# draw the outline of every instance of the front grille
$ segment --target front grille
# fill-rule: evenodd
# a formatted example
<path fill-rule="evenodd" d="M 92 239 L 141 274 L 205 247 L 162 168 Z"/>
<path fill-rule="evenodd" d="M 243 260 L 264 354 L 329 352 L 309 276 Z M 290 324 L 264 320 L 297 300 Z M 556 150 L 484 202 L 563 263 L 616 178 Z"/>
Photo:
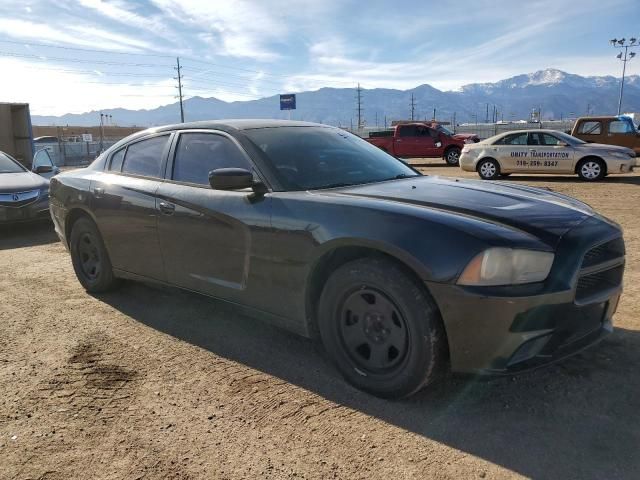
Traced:
<path fill-rule="evenodd" d="M 36 201 L 40 194 L 40 190 L 32 190 L 32 191 L 9 193 L 0 193 L 0 206 L 17 208 L 25 206 Z"/>
<path fill-rule="evenodd" d="M 617 238 L 597 246 L 588 251 L 584 256 L 581 268 L 587 268 L 613 260 L 625 256 L 625 246 L 622 238 Z"/>
<path fill-rule="evenodd" d="M 578 280 L 576 292 L 576 300 L 581 301 L 599 293 L 610 289 L 619 287 L 622 282 L 624 270 L 624 265 L 619 265 L 619 266 L 606 270 L 582 276 Z"/>

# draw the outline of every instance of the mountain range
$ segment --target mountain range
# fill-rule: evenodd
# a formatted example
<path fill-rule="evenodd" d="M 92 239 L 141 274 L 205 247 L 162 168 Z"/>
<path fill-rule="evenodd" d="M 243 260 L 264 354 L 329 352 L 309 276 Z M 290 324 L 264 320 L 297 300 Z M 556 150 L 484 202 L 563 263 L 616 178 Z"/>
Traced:
<path fill-rule="evenodd" d="M 533 109 L 541 109 L 543 119 L 557 119 L 592 114 L 614 114 L 617 110 L 620 80 L 611 76 L 580 76 L 552 68 L 513 77 L 493 83 L 478 83 L 465 85 L 457 91 L 441 91 L 427 84 L 407 90 L 378 88 L 362 90 L 362 107 L 365 124 L 369 126 L 383 126 L 385 121 L 410 118 L 412 94 L 415 104 L 414 119 L 431 119 L 436 108 L 436 119 L 451 121 L 454 115 L 457 123 L 478 121 L 480 123 L 492 118 L 494 105 L 498 113 L 498 119 L 509 120 L 528 119 Z M 347 127 L 357 124 L 356 90 L 347 88 L 321 88 L 317 90 L 297 93 L 297 110 L 291 112 L 291 118 Z M 288 112 L 279 111 L 279 95 L 247 101 L 226 102 L 216 98 L 191 97 L 184 101 L 185 121 L 191 121 L 222 118 L 288 118 Z M 153 126 L 180 122 L 179 103 L 174 103 L 149 110 L 129 110 L 125 108 L 104 109 L 100 112 L 112 115 L 114 122 L 121 126 Z M 91 126 L 99 123 L 99 111 L 92 111 L 80 114 L 67 114 L 60 116 L 32 116 L 33 125 L 60 125 Z M 640 112 L 640 75 L 626 76 L 623 110 L 627 112 Z"/>

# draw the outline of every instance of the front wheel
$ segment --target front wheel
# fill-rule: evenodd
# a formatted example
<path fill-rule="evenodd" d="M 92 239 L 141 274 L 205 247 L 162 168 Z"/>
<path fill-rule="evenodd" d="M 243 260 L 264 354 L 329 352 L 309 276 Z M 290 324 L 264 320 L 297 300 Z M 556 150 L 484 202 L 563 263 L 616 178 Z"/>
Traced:
<path fill-rule="evenodd" d="M 485 180 L 495 180 L 501 175 L 500 170 L 500 166 L 496 160 L 492 159 L 485 159 L 480 161 L 477 167 L 477 171 L 480 177 Z"/>
<path fill-rule="evenodd" d="M 333 272 L 326 284 L 320 299 L 318 314 L 320 335 L 325 348 L 346 380 L 357 388 L 384 398 L 401 398 L 412 394 L 433 381 L 444 368 L 446 356 L 446 341 L 438 310 L 428 293 L 398 265 L 384 258 L 366 258 L 347 263 Z"/>
<path fill-rule="evenodd" d="M 114 276 L 110 260 L 101 236 L 94 222 L 87 218 L 80 218 L 73 224 L 69 244 L 73 267 L 78 279 L 87 292 L 94 293 L 104 292 L 112 289 L 118 285 L 118 279 Z"/>
<path fill-rule="evenodd" d="M 462 151 L 458 148 L 450 148 L 445 154 L 445 160 L 448 165 L 453 166 L 458 166 L 461 152 Z"/>
<path fill-rule="evenodd" d="M 603 179 L 606 175 L 605 170 L 606 169 L 604 163 L 599 159 L 589 159 L 582 161 L 577 170 L 578 175 L 582 180 L 589 181 L 595 181 Z"/>

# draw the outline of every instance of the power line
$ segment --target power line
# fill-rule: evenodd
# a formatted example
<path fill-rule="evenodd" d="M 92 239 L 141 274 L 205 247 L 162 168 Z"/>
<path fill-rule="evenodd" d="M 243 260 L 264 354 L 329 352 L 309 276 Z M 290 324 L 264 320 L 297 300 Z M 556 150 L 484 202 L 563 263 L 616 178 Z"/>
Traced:
<path fill-rule="evenodd" d="M 65 50 L 100 53 L 107 54 L 141 56 L 161 58 L 176 58 L 170 55 L 150 53 L 119 52 L 109 50 L 67 46 L 42 43 L 26 42 L 8 40 L 0 39 L 0 43 L 5 43 L 25 46 L 36 47 L 53 48 Z M 182 60 L 221 68 L 259 74 L 266 76 L 291 80 L 292 76 L 270 73 L 263 70 L 255 70 L 225 65 L 190 57 L 182 56 Z M 329 80 L 325 79 L 321 82 L 327 84 L 340 85 L 346 88 L 351 82 L 347 80 Z M 83 64 L 85 61 L 81 59 L 65 59 L 59 58 L 58 61 L 76 61 Z M 159 66 L 168 67 L 171 65 L 159 64 L 146 64 L 149 66 Z M 188 67 L 192 70 L 206 72 L 206 70 L 195 67 Z M 10 56 L 22 56 L 27 54 L 13 54 Z M 103 63 L 98 61 L 92 62 L 87 60 L 86 63 Z M 129 66 L 140 66 L 135 64 L 129 64 Z M 119 65 L 126 65 L 123 63 L 116 63 Z M 103 64 L 112 64 L 105 61 Z M 28 59 L 34 57 L 24 57 Z M 261 79 L 263 82 L 268 80 Z"/>
<path fill-rule="evenodd" d="M 64 72 L 71 73 L 79 73 L 96 75 L 101 76 L 122 76 L 143 77 L 168 78 L 167 75 L 154 74 L 134 73 L 112 72 L 101 71 L 95 70 L 88 70 L 66 69 L 55 68 L 35 66 L 23 66 L 20 68 L 26 68 L 30 69 L 43 70 Z"/>
<path fill-rule="evenodd" d="M 170 67 L 170 65 L 164 64 L 157 64 L 133 63 L 92 60 L 71 58 L 57 57 L 51 57 L 47 56 L 43 58 L 42 56 L 31 54 L 22 54 L 10 52 L 0 52 L 0 56 L 27 58 L 45 61 L 59 61 L 75 63 L 85 63 L 96 64 L 141 67 Z"/>
<path fill-rule="evenodd" d="M 65 46 L 41 43 L 25 42 L 8 40 L 0 39 L 0 43 L 7 43 L 25 46 L 34 46 L 50 48 L 54 48 L 68 50 L 81 51 L 99 53 L 123 55 L 150 56 L 161 58 L 174 58 L 173 56 L 164 54 L 142 53 L 122 52 L 107 50 Z"/>

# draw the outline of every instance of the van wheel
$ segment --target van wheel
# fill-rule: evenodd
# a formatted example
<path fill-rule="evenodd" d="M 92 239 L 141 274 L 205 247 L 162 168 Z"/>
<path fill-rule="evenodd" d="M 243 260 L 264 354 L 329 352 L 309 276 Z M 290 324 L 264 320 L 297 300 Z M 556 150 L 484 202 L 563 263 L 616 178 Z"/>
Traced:
<path fill-rule="evenodd" d="M 478 163 L 477 171 L 480 177 L 485 180 L 493 180 L 497 179 L 500 175 L 500 164 L 495 160 L 490 158 L 482 160 Z"/>
<path fill-rule="evenodd" d="M 338 369 L 349 383 L 362 390 L 384 398 L 399 398 L 408 396 L 434 381 L 443 370 L 446 362 L 446 339 L 438 310 L 428 293 L 397 264 L 384 258 L 371 257 L 352 261 L 336 269 L 329 278 L 320 297 L 318 314 L 320 335 L 325 348 Z"/>
<path fill-rule="evenodd" d="M 94 293 L 104 292 L 115 288 L 119 283 L 118 279 L 114 276 L 112 266 L 101 236 L 94 222 L 87 218 L 80 218 L 73 224 L 70 239 L 70 250 L 73 267 L 78 279 L 87 292 Z"/>
<path fill-rule="evenodd" d="M 596 181 L 600 180 L 604 178 L 606 174 L 606 167 L 602 160 L 595 158 L 591 158 L 583 160 L 579 163 L 577 170 L 578 176 L 585 181 Z"/>

